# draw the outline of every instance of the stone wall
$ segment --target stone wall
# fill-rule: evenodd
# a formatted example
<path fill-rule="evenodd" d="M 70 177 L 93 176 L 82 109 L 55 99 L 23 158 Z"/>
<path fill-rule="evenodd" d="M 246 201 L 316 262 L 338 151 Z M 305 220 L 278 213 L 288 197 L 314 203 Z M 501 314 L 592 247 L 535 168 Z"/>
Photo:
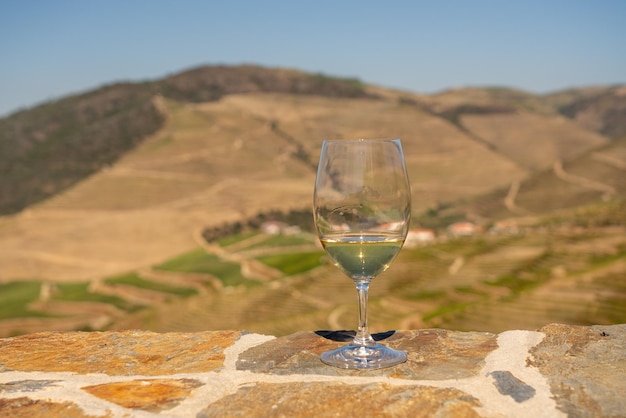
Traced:
<path fill-rule="evenodd" d="M 499 334 L 429 330 L 396 331 L 379 335 L 384 344 L 408 351 L 408 361 L 395 367 L 373 371 L 359 371 L 330 368 L 319 361 L 319 353 L 340 346 L 348 335 L 340 332 L 303 332 L 279 338 L 237 331 L 161 334 L 144 331 L 39 333 L 0 340 L 0 417 L 230 417 L 328 417 L 332 416 L 383 417 L 609 417 L 626 416 L 626 325 L 581 327 L 552 324 L 537 331 L 509 331 Z"/>

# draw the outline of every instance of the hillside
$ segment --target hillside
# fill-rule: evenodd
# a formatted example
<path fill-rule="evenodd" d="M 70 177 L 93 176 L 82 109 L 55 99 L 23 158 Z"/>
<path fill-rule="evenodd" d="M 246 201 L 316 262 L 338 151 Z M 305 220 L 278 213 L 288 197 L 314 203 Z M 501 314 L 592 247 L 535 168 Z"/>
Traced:
<path fill-rule="evenodd" d="M 251 95 L 230 95 L 217 102 L 185 104 L 163 99 L 157 101 L 166 116 L 165 126 L 118 161 L 115 165 L 88 178 L 67 191 L 4 221 L 4 227 L 0 231 L 1 263 L 0 279 L 38 277 L 59 280 L 74 280 L 145 266 L 187 249 L 194 244 L 194 235 L 204 227 L 251 216 L 261 210 L 299 208 L 310 206 L 317 157 L 323 137 L 385 136 L 393 125 L 393 136 L 403 137 L 415 197 L 414 211 L 419 212 L 435 204 L 487 192 L 524 176 L 526 172 L 510 161 L 476 143 L 446 121 L 395 101 L 364 99 L 345 99 L 264 93 Z"/>
<path fill-rule="evenodd" d="M 11 115 L 0 120 L 0 214 L 14 213 L 72 186 L 82 179 L 113 163 L 124 153 L 130 150 L 162 125 L 163 119 L 151 102 L 152 92 L 149 86 L 130 84 L 117 84 L 76 96 L 70 97 Z"/>
<path fill-rule="evenodd" d="M 364 87 L 358 80 L 336 78 L 290 70 L 276 70 L 255 66 L 224 67 L 215 66 L 192 69 L 154 82 L 113 84 L 86 93 L 68 97 L 8 116 L 0 120 L 0 214 L 14 213 L 66 189 L 99 170 L 112 164 L 148 136 L 163 127 L 163 117 L 153 103 L 153 98 L 159 95 L 184 102 L 200 102 L 215 101 L 228 94 L 262 92 L 278 92 L 308 95 L 312 94 L 333 97 L 367 97 Z"/>
<path fill-rule="evenodd" d="M 27 281 L 0 283 L 0 335 L 5 336 L 46 329 L 118 329 L 139 328 L 160 331 L 192 331 L 240 328 L 255 332 L 282 335 L 304 330 L 349 329 L 354 328 L 357 308 L 353 284 L 328 261 L 312 234 L 304 232 L 275 235 L 250 230 L 207 242 L 200 241 L 195 248 L 154 265 L 126 273 L 68 283 Z M 612 324 L 626 322 L 626 308 L 623 302 L 626 292 L 622 278 L 626 272 L 626 201 L 596 204 L 547 216 L 519 229 L 457 238 L 440 233 L 436 241 L 416 246 L 406 246 L 390 269 L 373 281 L 370 296 L 370 325 L 373 332 L 397 329 L 440 327 L 451 329 L 501 332 L 512 327 L 533 330 L 547 323 L 588 324 Z"/>
<path fill-rule="evenodd" d="M 479 219 L 497 220 L 512 217 L 540 216 L 563 209 L 570 209 L 598 202 L 609 202 L 616 199 L 623 199 L 626 194 L 626 139 L 614 140 L 572 160 L 554 160 L 548 167 L 529 176 L 520 181 L 513 182 L 507 187 L 498 189 L 449 206 L 439 212 L 441 218 L 458 218 L 471 214 Z"/>
<path fill-rule="evenodd" d="M 592 131 L 611 139 L 618 139 L 626 135 L 626 94 L 621 86 L 572 89 L 543 96 L 505 88 L 473 88 L 453 89 L 429 96 L 389 90 L 363 84 L 357 79 L 346 79 L 285 69 L 274 69 L 249 65 L 245 66 L 208 66 L 192 69 L 157 80 L 135 83 L 117 83 L 41 105 L 0 119 L 0 214 L 14 213 L 69 188 L 83 179 L 112 164 L 150 135 L 163 128 L 164 119 L 152 100 L 158 96 L 184 103 L 198 103 L 216 101 L 230 94 L 274 93 L 341 98 L 367 98 L 375 100 L 395 100 L 447 121 L 467 135 L 530 169 L 544 168 L 554 157 L 565 158 L 579 155 L 591 145 L 580 138 Z M 558 114 L 577 122 L 564 132 L 550 126 L 558 124 Z M 554 138 L 561 138 L 566 134 L 576 136 L 580 141 L 561 140 L 545 153 L 546 145 Z M 535 139 L 529 146 L 519 146 L 529 138 Z M 518 137 L 519 124 L 527 134 Z M 535 126 L 540 135 L 526 129 Z M 545 120 L 552 120 L 546 127 L 540 124 Z M 556 132 L 545 134 L 545 128 Z"/>
<path fill-rule="evenodd" d="M 545 100 L 563 115 L 574 120 L 579 124 L 589 130 L 593 130 L 610 138 L 616 139 L 626 137 L 626 86 L 612 86 L 610 87 L 592 87 L 580 89 L 572 89 L 554 93 L 546 96 Z"/>
<path fill-rule="evenodd" d="M 549 216 L 517 233 L 485 234 L 457 239 L 450 239 L 441 234 L 438 241 L 422 246 L 404 248 L 390 269 L 372 282 L 370 297 L 370 326 L 377 331 L 400 329 L 441 327 L 448 329 L 502 332 L 512 327 L 532 330 L 552 322 L 575 324 L 613 324 L 626 322 L 626 288 L 622 279 L 626 273 L 626 203 L 598 204 Z M 301 263 L 295 272 L 277 272 L 273 279 L 261 279 L 262 285 L 248 283 L 233 287 L 212 287 L 204 293 L 184 300 L 173 300 L 157 307 L 126 316 L 113 323 L 112 328 L 148 327 L 157 331 L 243 328 L 262 333 L 283 335 L 303 330 L 320 329 L 352 329 L 356 326 L 357 308 L 354 285 L 325 259 L 320 249 L 313 245 L 314 237 L 300 236 L 299 246 L 295 248 L 296 238 L 248 234 L 222 240 L 208 251 L 243 260 L 261 260 L 278 268 L 294 267 L 294 255 Z M 173 278 L 177 274 L 192 279 L 180 262 L 170 264 L 173 271 L 160 276 Z"/>
<path fill-rule="evenodd" d="M 19 214 L 0 220 L 1 280 L 28 277 L 75 280 L 147 265 L 191 246 L 197 229 L 251 216 L 262 210 L 308 207 L 322 138 L 370 137 L 401 137 L 412 183 L 415 220 L 438 226 L 453 219 L 477 219 L 543 212 L 623 195 L 621 142 L 587 130 L 558 114 L 559 109 L 600 96 L 604 107 L 610 92 L 619 113 L 621 89 L 592 90 L 589 94 L 541 97 L 510 89 L 456 89 L 428 96 L 367 86 L 355 80 L 249 66 L 235 67 L 202 67 L 151 82 L 136 84 L 117 84 L 18 113 L 0 121 L 0 166 L 4 175 L 0 179 L 5 210 L 11 211 L 55 195 Z M 576 175 L 589 181 L 574 181 Z"/>
<path fill-rule="evenodd" d="M 550 284 L 560 292 L 573 283 L 594 292 L 605 285 L 609 300 L 622 297 L 609 278 L 623 273 L 623 224 L 618 223 L 626 194 L 626 136 L 620 124 L 624 96 L 617 87 L 564 92 L 543 97 L 509 89 L 456 89 L 429 96 L 365 85 L 356 80 L 250 66 L 236 67 L 203 67 L 151 82 L 115 84 L 12 115 L 0 121 L 0 205 L 5 215 L 0 217 L 0 289 L 8 299 L 0 313 L 0 332 L 8 334 L 34 330 L 139 326 L 158 330 L 225 326 L 234 320 L 258 332 L 284 333 L 303 326 L 351 326 L 352 294 L 351 284 L 331 279 L 332 266 L 326 265 L 312 235 L 287 240 L 295 249 L 268 236 L 219 236 L 226 251 L 204 241 L 203 232 L 211 229 L 228 231 L 261 213 L 309 210 L 319 150 L 323 138 L 401 137 L 413 190 L 413 226 L 433 227 L 445 237 L 445 228 L 457 219 L 477 222 L 486 230 L 500 219 L 524 226 L 524 235 L 483 236 L 412 250 L 398 260 L 397 273 L 376 291 L 374 309 L 387 327 L 435 325 L 481 329 L 463 313 L 489 305 L 494 313 L 504 303 L 518 301 L 510 315 L 518 315 L 528 290 Z M 594 229 L 579 231 L 577 208 L 590 208 L 585 217 Z M 623 317 L 623 311 L 608 308 L 597 316 L 600 322 Z M 510 277 L 533 282 L 520 295 Z M 592 236 L 599 250 L 573 245 Z M 554 228 L 552 218 L 564 214 L 566 228 Z M 542 308 L 534 323 L 545 321 L 551 314 Z M 198 313 L 210 305 L 214 319 Z M 265 312 L 260 306 L 276 306 L 275 313 Z M 554 281 L 545 277 L 546 271 L 554 271 Z M 333 301 L 323 301 L 327 294 L 335 294 Z M 495 314 L 491 328 L 500 327 Z M 556 295 L 546 290 L 544 301 Z M 431 289 L 429 281 L 442 283 Z"/>

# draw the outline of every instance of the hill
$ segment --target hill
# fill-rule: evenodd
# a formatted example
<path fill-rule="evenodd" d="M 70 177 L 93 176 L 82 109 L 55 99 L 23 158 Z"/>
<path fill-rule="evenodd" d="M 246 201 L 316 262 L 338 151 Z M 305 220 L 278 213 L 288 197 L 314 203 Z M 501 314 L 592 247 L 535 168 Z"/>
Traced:
<path fill-rule="evenodd" d="M 608 87 L 593 87 L 567 90 L 550 94 L 545 97 L 546 102 L 550 104 L 563 115 L 574 120 L 579 124 L 587 129 L 592 130 L 614 139 L 626 137 L 626 86 L 610 86 Z"/>
<path fill-rule="evenodd" d="M 195 331 L 239 328 L 261 333 L 282 335 L 305 330 L 354 328 L 356 313 L 354 286 L 325 257 L 313 234 L 294 231 L 280 235 L 264 233 L 256 229 L 232 234 L 209 242 L 200 241 L 196 248 L 146 268 L 96 279 L 71 282 L 14 281 L 0 284 L 0 335 L 4 336 L 46 329 L 117 329 L 140 328 L 158 331 Z M 437 241 L 404 248 L 389 270 L 373 281 L 370 296 L 370 326 L 373 331 L 433 327 L 500 332 L 512 327 L 531 330 L 552 322 L 575 324 L 612 324 L 626 322 L 626 311 L 623 301 L 626 290 L 622 279 L 626 271 L 626 201 L 596 204 L 553 214 L 519 228 L 455 238 L 440 232 Z"/>
<path fill-rule="evenodd" d="M 196 102 L 215 101 L 228 94 L 262 92 L 278 92 L 336 97 L 367 97 L 364 87 L 358 80 L 329 77 L 319 74 L 309 74 L 292 70 L 276 70 L 255 66 L 232 67 L 217 66 L 192 69 L 154 82 L 113 84 L 86 93 L 68 97 L 8 116 L 0 120 L 0 214 L 14 213 L 70 187 L 86 177 L 112 164 L 148 136 L 163 127 L 163 118 L 152 99 L 159 95 L 184 102 Z"/>
<path fill-rule="evenodd" d="M 462 238 L 450 238 L 441 233 L 437 241 L 424 245 L 404 248 L 389 270 L 373 281 L 370 294 L 370 327 L 377 331 L 438 327 L 449 329 L 500 332 L 513 328 L 533 330 L 552 322 L 575 324 L 612 324 L 626 322 L 626 308 L 623 302 L 626 290 L 622 279 L 626 271 L 626 206 L 623 202 L 593 205 L 552 215 L 516 232 L 488 233 Z M 157 331 L 243 328 L 262 333 L 282 335 L 303 330 L 328 329 L 352 329 L 356 324 L 357 310 L 354 285 L 325 259 L 320 249 L 312 245 L 314 237 L 301 236 L 299 246 L 295 248 L 296 238 L 270 236 L 252 233 L 218 241 L 212 250 L 226 257 L 261 260 L 279 269 L 295 267 L 294 258 L 300 262 L 295 271 L 281 271 L 271 279 L 262 279 L 262 285 L 246 284 L 216 289 L 184 300 L 173 300 L 157 307 L 122 317 L 111 325 L 114 329 L 147 326 Z M 170 265 L 179 274 L 185 270 L 179 261 Z"/>
<path fill-rule="evenodd" d="M 158 96 L 184 103 L 212 102 L 230 94 L 279 93 L 344 98 L 367 98 L 375 100 L 396 100 L 448 121 L 467 135 L 530 169 L 546 168 L 554 159 L 575 157 L 587 149 L 589 144 L 584 136 L 591 130 L 613 140 L 626 136 L 626 95 L 622 86 L 573 89 L 542 96 L 507 88 L 455 89 L 428 96 L 388 90 L 366 85 L 357 79 L 344 79 L 286 69 L 274 69 L 248 65 L 244 66 L 205 66 L 178 73 L 160 80 L 140 83 L 118 83 L 21 111 L 0 120 L 0 214 L 14 213 L 67 189 L 83 179 L 112 164 L 150 135 L 163 128 L 163 116 L 152 100 Z M 559 114 L 576 122 L 563 132 L 557 128 Z M 552 140 L 572 135 L 576 138 L 557 142 Z M 546 130 L 557 130 L 546 134 Z"/>
<path fill-rule="evenodd" d="M 14 213 L 70 187 L 82 179 L 115 162 L 123 153 L 127 152 L 162 125 L 163 119 L 151 102 L 152 92 L 149 86 L 130 84 L 116 84 L 80 95 L 45 104 L 30 110 L 22 111 L 0 120 L 0 214 Z"/>
<path fill-rule="evenodd" d="M 323 138 L 402 137 L 413 193 L 414 226 L 434 227 L 441 235 L 454 220 L 471 220 L 486 229 L 502 219 L 524 227 L 524 235 L 483 236 L 468 240 L 443 241 L 432 247 L 410 251 L 398 263 L 397 274 L 376 292 L 374 308 L 382 316 L 385 307 L 394 306 L 388 326 L 456 324 L 460 327 L 477 327 L 463 312 L 512 301 L 552 281 L 545 272 L 554 270 L 558 287 L 593 282 L 592 290 L 609 282 L 610 274 L 622 274 L 624 228 L 614 221 L 624 209 L 626 150 L 620 115 L 623 96 L 618 86 L 539 96 L 506 88 L 456 89 L 429 96 L 366 85 L 356 80 L 251 66 L 236 67 L 202 67 L 151 82 L 115 84 L 15 114 L 0 121 L 0 199 L 5 216 L 0 217 L 0 288 L 17 302 L 0 311 L 8 333 L 47 328 L 90 328 L 138 326 L 156 329 L 219 326 L 238 321 L 262 332 L 292 332 L 295 327 L 347 324 L 339 319 L 353 311 L 342 300 L 353 297 L 350 284 L 324 279 L 333 269 L 320 262 L 321 252 L 310 235 L 286 241 L 297 249 L 285 250 L 284 243 L 263 235 L 218 236 L 226 250 L 207 243 L 202 234 L 209 229 L 229 231 L 263 213 L 309 210 L 318 155 Z M 584 259 L 575 244 L 591 236 L 602 252 Z M 595 230 L 568 235 L 577 228 L 578 208 L 592 208 L 584 215 Z M 215 318 L 194 323 L 191 318 L 210 305 Z M 598 317 L 603 321 L 623 317 L 621 311 L 609 309 Z M 565 230 L 554 228 L 551 219 L 566 212 Z M 601 124 L 583 125 L 589 113 Z M 607 295 L 619 299 L 622 290 L 611 288 Z M 263 311 L 260 306 L 276 306 L 275 316 Z M 443 288 L 429 288 L 428 281 L 441 281 Z M 515 288 L 518 281 L 530 280 L 527 288 Z M 336 292 L 334 303 L 321 297 Z M 606 266 L 605 273 L 584 274 Z M 546 227 L 558 234 L 545 236 Z M 468 275 L 450 274 L 458 269 Z"/>
<path fill-rule="evenodd" d="M 262 210 L 308 207 L 319 148 L 324 137 L 402 137 L 413 190 L 415 218 L 426 224 L 440 225 L 453 219 L 474 219 L 536 213 L 623 195 L 623 186 L 619 140 L 607 138 L 561 116 L 558 110 L 597 98 L 605 106 L 613 99 L 618 113 L 622 97 L 617 87 L 544 97 L 506 88 L 458 89 L 427 96 L 369 86 L 352 79 L 341 79 L 295 71 L 251 66 L 197 68 L 153 82 L 115 84 L 12 115 L 0 121 L 0 185 L 3 211 L 12 213 L 29 205 L 28 211 L 1 220 L 2 280 L 24 277 L 75 279 L 146 265 L 189 247 L 196 229 L 248 217 Z M 577 183 L 576 176 L 588 179 Z"/>

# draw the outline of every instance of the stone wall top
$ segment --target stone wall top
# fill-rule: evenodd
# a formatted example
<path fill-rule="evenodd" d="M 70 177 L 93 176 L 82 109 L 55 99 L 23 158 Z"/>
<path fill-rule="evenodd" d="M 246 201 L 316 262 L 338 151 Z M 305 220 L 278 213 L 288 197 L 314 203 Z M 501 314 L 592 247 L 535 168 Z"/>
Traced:
<path fill-rule="evenodd" d="M 597 417 L 626 416 L 626 325 L 581 327 L 552 324 L 535 331 L 507 331 L 500 334 L 448 331 L 439 329 L 396 331 L 378 335 L 384 344 L 408 351 L 408 362 L 391 368 L 372 371 L 343 370 L 330 367 L 320 362 L 319 353 L 345 344 L 346 334 L 339 332 L 302 332 L 280 338 L 238 331 L 215 331 L 195 333 L 156 333 L 145 331 L 91 332 L 50 332 L 0 339 L 0 416 L 33 417 L 41 416 L 86 417 L 191 417 L 266 416 L 304 417 L 317 416 L 365 416 L 554 417 L 564 416 Z"/>

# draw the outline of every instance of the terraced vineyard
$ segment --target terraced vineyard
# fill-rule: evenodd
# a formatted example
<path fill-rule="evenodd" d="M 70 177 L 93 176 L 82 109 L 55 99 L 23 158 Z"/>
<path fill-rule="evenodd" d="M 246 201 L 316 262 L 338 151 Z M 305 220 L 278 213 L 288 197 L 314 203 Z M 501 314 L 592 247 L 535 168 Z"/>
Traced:
<path fill-rule="evenodd" d="M 354 328 L 357 313 L 355 291 L 350 281 L 331 265 L 312 234 L 276 235 L 248 232 L 208 244 L 148 269 L 88 282 L 66 283 L 15 282 L 2 284 L 2 309 L 0 313 L 0 331 L 4 336 L 43 329 L 82 329 L 141 328 L 162 331 L 186 331 L 228 329 L 245 329 L 256 332 L 281 335 L 303 330 Z M 371 328 L 376 331 L 429 327 L 497 332 L 513 328 L 534 329 L 551 322 L 579 324 L 626 323 L 626 229 L 620 219 L 626 212 L 626 203 L 613 203 L 563 218 L 553 216 L 515 234 L 490 234 L 461 238 L 440 237 L 435 243 L 412 248 L 404 248 L 390 269 L 372 283 L 370 298 Z"/>
<path fill-rule="evenodd" d="M 443 238 L 437 243 L 415 248 L 405 248 L 389 270 L 372 283 L 370 299 L 371 327 L 377 330 L 429 327 L 445 327 L 449 329 L 499 331 L 514 328 L 534 329 L 550 322 L 587 324 L 620 323 L 626 321 L 626 242 L 625 227 L 617 225 L 573 229 L 559 225 L 542 223 L 515 235 L 485 235 L 457 239 Z M 222 288 L 138 314 L 134 321 L 146 321 L 156 330 L 191 330 L 241 328 L 253 331 L 278 335 L 309 329 L 353 329 L 356 321 L 356 299 L 353 284 L 330 264 L 311 236 L 299 235 L 298 240 L 310 239 L 310 245 L 294 244 L 294 238 L 254 235 L 219 248 L 233 258 L 263 260 L 269 259 L 258 254 L 273 254 L 273 266 L 281 272 L 243 284 Z M 280 245 L 281 239 L 291 242 L 292 246 Z M 130 322 L 120 322 L 119 326 L 128 327 Z M 624 204 L 615 210 L 624 210 Z"/>

